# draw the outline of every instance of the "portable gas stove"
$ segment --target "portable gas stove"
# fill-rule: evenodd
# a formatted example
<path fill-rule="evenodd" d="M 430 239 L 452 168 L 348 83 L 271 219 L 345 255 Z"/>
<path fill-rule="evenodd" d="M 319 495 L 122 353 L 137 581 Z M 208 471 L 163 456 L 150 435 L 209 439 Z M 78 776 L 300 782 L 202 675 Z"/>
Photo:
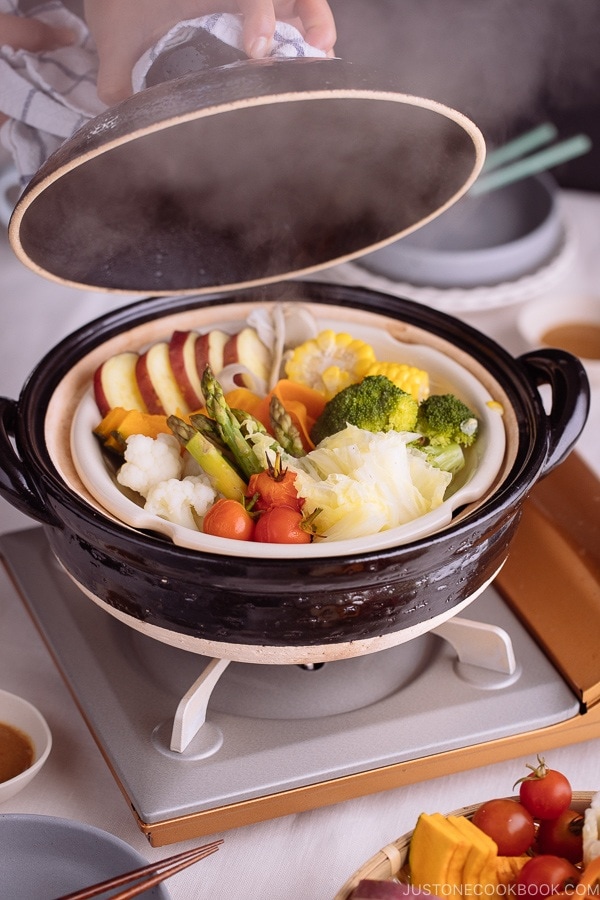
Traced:
<path fill-rule="evenodd" d="M 311 667 L 246 664 L 208 659 L 151 639 L 111 617 L 81 593 L 53 558 L 41 527 L 1 537 L 0 554 L 18 592 L 32 616 L 142 830 L 156 847 L 299 811 L 600 735 L 600 663 L 596 647 L 600 624 L 598 481 L 572 457 L 537 487 L 526 505 L 508 563 L 495 582 L 460 615 L 414 640 L 375 654 Z M 581 488 L 578 515 L 573 514 L 572 479 L 575 470 Z M 569 515 L 561 522 L 561 491 L 570 498 Z"/>

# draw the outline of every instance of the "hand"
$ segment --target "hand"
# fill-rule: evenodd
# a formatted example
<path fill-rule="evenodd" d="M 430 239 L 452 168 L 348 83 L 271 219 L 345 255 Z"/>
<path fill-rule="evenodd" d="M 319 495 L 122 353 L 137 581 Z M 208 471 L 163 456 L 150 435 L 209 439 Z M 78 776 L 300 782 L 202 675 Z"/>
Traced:
<path fill-rule="evenodd" d="M 16 50 L 20 49 L 32 52 L 39 52 L 45 50 L 52 50 L 71 44 L 76 39 L 74 34 L 69 28 L 55 28 L 35 18 L 27 18 L 0 12 L 0 45 L 7 45 Z M 8 116 L 0 112 L 0 125 L 8 120 Z"/>
<path fill-rule="evenodd" d="M 333 15 L 326 0 L 237 0 L 238 9 L 244 16 L 244 42 L 245 52 L 252 58 L 262 58 L 268 54 L 275 30 L 276 21 L 283 21 L 294 25 L 300 32 L 308 44 L 327 53 L 332 55 L 336 37 L 336 31 Z"/>
<path fill-rule="evenodd" d="M 312 46 L 331 55 L 336 37 L 335 23 L 327 0 L 169 0 L 141 0 L 135 3 L 124 0 L 85 0 L 85 15 L 88 26 L 96 44 L 100 63 L 97 85 L 100 99 L 111 106 L 132 94 L 131 73 L 134 65 L 141 55 L 178 22 L 217 12 L 241 13 L 244 17 L 244 50 L 252 59 L 267 56 L 273 38 L 276 21 L 284 21 L 295 25 Z"/>

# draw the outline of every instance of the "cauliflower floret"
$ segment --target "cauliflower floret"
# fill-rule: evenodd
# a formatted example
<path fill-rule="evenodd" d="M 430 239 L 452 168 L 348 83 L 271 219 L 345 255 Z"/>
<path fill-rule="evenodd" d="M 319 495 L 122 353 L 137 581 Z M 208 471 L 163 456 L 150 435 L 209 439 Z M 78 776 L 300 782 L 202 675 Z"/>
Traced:
<path fill-rule="evenodd" d="M 174 523 L 194 530 L 198 530 L 192 510 L 200 517 L 204 516 L 208 509 L 214 502 L 216 498 L 216 493 L 203 475 L 186 477 L 181 480 L 175 478 L 166 480 L 152 486 L 148 493 L 144 509 L 148 512 Z"/>
<path fill-rule="evenodd" d="M 374 433 L 352 426 L 325 439 L 316 449 L 297 461 L 299 468 L 295 482 L 299 496 L 305 499 L 304 512 L 310 514 L 317 508 L 322 509 L 314 523 L 327 540 L 339 540 L 365 536 L 404 524 L 434 509 L 442 503 L 451 475 L 430 465 L 423 456 L 406 446 L 415 439 L 415 434 L 390 431 Z"/>
<path fill-rule="evenodd" d="M 140 434 L 131 436 L 127 439 L 124 457 L 125 461 L 117 474 L 117 481 L 122 485 L 146 497 L 153 486 L 167 480 L 180 478 L 183 466 L 179 443 L 173 435 L 161 434 L 155 439 Z"/>

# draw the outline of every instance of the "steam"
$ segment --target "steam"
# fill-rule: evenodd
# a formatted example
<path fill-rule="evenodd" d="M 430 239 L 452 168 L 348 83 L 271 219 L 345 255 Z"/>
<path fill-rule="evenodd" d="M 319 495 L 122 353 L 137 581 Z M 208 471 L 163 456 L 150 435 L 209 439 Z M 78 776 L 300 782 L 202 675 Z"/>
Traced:
<path fill-rule="evenodd" d="M 338 50 L 345 58 L 374 65 L 395 75 L 401 90 L 447 103 L 474 119 L 481 128 L 502 139 L 504 129 L 520 119 L 534 121 L 543 119 L 550 97 L 555 110 L 575 110 L 592 96 L 598 97 L 600 80 L 600 9 L 597 0 L 445 0 L 396 0 L 392 2 L 342 0 L 332 4 L 337 16 L 339 38 Z"/>

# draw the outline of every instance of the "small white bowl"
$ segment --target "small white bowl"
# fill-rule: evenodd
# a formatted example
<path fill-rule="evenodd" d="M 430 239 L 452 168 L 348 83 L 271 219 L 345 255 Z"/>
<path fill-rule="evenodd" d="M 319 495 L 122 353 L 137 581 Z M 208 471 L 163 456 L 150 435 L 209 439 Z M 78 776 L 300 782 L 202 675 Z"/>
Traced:
<path fill-rule="evenodd" d="M 545 347 L 556 347 L 572 353 L 580 359 L 592 385 L 600 387 L 600 295 L 582 293 L 572 296 L 563 294 L 543 297 L 524 306 L 517 319 L 517 327 L 522 338 L 530 349 Z"/>
<path fill-rule="evenodd" d="M 0 689 L 0 723 L 16 729 L 30 739 L 33 749 L 33 759 L 31 765 L 18 775 L 10 779 L 0 782 L 0 804 L 10 799 L 25 787 L 38 773 L 48 758 L 52 745 L 52 736 L 46 721 L 37 708 L 23 698 Z"/>

